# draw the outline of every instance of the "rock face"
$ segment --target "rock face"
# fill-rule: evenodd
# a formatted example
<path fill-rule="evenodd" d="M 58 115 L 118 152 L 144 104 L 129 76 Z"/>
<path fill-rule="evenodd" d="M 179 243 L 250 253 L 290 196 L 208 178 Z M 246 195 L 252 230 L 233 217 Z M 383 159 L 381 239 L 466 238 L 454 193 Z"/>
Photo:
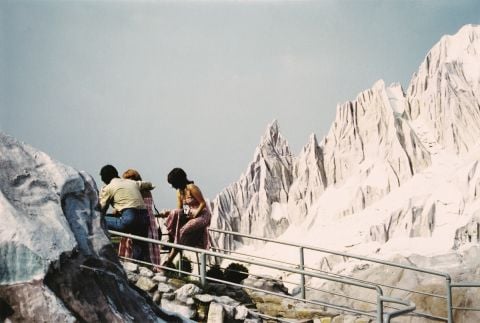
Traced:
<path fill-rule="evenodd" d="M 212 226 L 217 228 L 249 233 L 266 237 L 276 237 L 284 231 L 288 224 L 288 220 L 283 216 L 276 216 L 274 209 L 276 205 L 288 203 L 288 191 L 292 182 L 292 157 L 287 142 L 279 132 L 277 121 L 273 122 L 267 129 L 260 143 L 255 152 L 254 159 L 240 179 L 218 195 L 212 203 Z M 220 248 L 234 248 L 233 238 L 218 234 L 214 239 Z"/>
<path fill-rule="evenodd" d="M 393 189 L 402 185 L 415 174 L 431 164 L 430 155 L 423 146 L 420 140 L 405 120 L 404 113 L 405 101 L 401 87 L 397 85 L 386 88 L 383 81 L 379 81 L 372 88 L 360 94 L 355 101 L 347 103 L 338 107 L 336 119 L 328 134 L 323 141 L 325 171 L 328 185 L 339 186 L 354 177 L 360 182 L 352 199 L 342 214 L 349 214 L 357 212 L 377 201 Z"/>
<path fill-rule="evenodd" d="M 129 286 L 126 275 L 106 234 L 100 214 L 95 210 L 97 203 L 97 189 L 93 180 L 88 174 L 74 170 L 53 160 L 45 154 L 19 142 L 0 132 L 0 219 L 2 223 L 0 227 L 0 301 L 2 310 L 0 314 L 2 320 L 7 318 L 12 321 L 59 322 L 126 322 L 137 321 L 160 322 L 183 322 L 182 318 L 165 313 L 145 297 L 144 293 Z"/>
<path fill-rule="evenodd" d="M 294 180 L 289 190 L 288 209 L 290 224 L 294 225 L 300 223 L 308 213 L 309 207 L 324 192 L 327 182 L 323 160 L 323 154 L 322 150 L 319 146 L 315 135 L 311 135 L 308 144 L 302 150 L 298 158 L 293 166 L 293 176 Z"/>
<path fill-rule="evenodd" d="M 297 157 L 291 157 L 286 140 L 280 136 L 277 123 L 269 126 L 255 154 L 254 160 L 240 179 L 222 192 L 213 200 L 213 227 L 265 237 L 280 237 L 290 240 L 301 234 L 304 242 L 341 248 L 368 242 L 378 243 L 379 249 L 400 239 L 420 238 L 433 239 L 429 243 L 437 246 L 436 251 L 448 251 L 466 244 L 479 242 L 478 228 L 480 215 L 478 162 L 480 158 L 480 148 L 477 142 L 480 135 L 480 26 L 466 25 L 456 35 L 443 37 L 431 50 L 413 77 L 406 93 L 397 85 L 386 86 L 383 81 L 376 82 L 373 87 L 359 94 L 356 99 L 338 106 L 336 118 L 327 135 L 318 143 L 314 134 Z M 222 235 L 214 235 L 213 240 L 228 249 L 240 246 Z M 410 252 L 426 253 L 425 244 L 414 244 Z M 297 236 L 287 235 L 297 231 Z"/>
<path fill-rule="evenodd" d="M 407 93 L 407 112 L 412 120 L 425 123 L 438 143 L 451 152 L 461 154 L 468 152 L 477 144 L 480 131 L 480 36 L 479 26 L 465 25 L 455 36 L 444 36 L 431 50 L 410 83 Z"/>

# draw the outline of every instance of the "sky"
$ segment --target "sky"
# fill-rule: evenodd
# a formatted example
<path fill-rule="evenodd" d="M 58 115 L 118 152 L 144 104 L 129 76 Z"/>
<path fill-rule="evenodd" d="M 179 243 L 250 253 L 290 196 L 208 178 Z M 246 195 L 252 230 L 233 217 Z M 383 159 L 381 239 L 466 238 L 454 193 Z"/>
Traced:
<path fill-rule="evenodd" d="M 480 0 L 337 0 L 299 1 L 254 0 L 98 1 L 0 0 L 0 130 L 43 151 L 63 163 L 92 174 L 100 187 L 99 169 L 106 164 L 113 164 L 120 172 L 133 167 L 156 185 L 154 196 L 158 208 L 175 206 L 175 193 L 165 180 L 172 167 L 182 167 L 199 186 L 206 198 L 212 199 L 227 186 L 238 180 L 253 158 L 254 151 L 269 123 L 276 120 L 293 153 L 298 154 L 312 132 L 320 140 L 326 135 L 335 117 L 336 105 L 349 101 L 381 79 L 388 84 L 398 82 L 405 88 L 430 49 L 443 35 L 456 33 L 464 24 L 480 24 Z"/>

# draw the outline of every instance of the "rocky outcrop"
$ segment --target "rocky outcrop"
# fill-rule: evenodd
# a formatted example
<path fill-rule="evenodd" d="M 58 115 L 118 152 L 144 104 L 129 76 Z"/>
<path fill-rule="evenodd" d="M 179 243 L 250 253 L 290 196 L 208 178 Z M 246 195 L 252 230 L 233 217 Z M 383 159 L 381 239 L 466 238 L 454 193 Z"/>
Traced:
<path fill-rule="evenodd" d="M 324 191 L 326 186 L 328 185 L 324 168 L 322 148 L 318 144 L 316 136 L 312 134 L 307 145 L 302 150 L 295 162 L 293 166 L 293 182 L 289 190 L 288 199 L 288 206 L 289 224 L 294 225 L 299 224 L 307 215 L 311 206 L 321 195 Z"/>
<path fill-rule="evenodd" d="M 129 286 L 126 275 L 106 234 L 100 214 L 96 210 L 98 193 L 93 179 L 87 174 L 56 162 L 45 154 L 0 133 L 0 222 L 0 301 L 2 309 L 1 317 L 16 322 L 24 321 L 35 322 L 75 322 L 79 321 L 94 322 L 126 322 L 137 321 L 160 322 L 180 322 L 187 321 L 178 316 L 165 313 L 142 292 Z"/>
<path fill-rule="evenodd" d="M 276 121 L 269 125 L 255 152 L 253 160 L 239 180 L 223 191 L 212 202 L 212 226 L 221 229 L 243 232 L 265 237 L 275 237 L 282 233 L 288 225 L 287 216 L 276 216 L 272 211 L 274 204 L 285 204 L 288 199 L 288 193 L 292 180 L 292 155 L 286 141 L 280 133 Z M 214 239 L 220 248 L 234 248 L 234 242 L 232 237 L 226 237 L 222 234 L 214 235 Z M 248 240 L 239 240 L 248 244 Z"/>
<path fill-rule="evenodd" d="M 344 215 L 357 212 L 377 201 L 394 189 L 400 186 L 410 179 L 414 174 L 429 166 L 431 162 L 429 154 L 404 117 L 405 101 L 401 87 L 396 85 L 387 88 L 383 81 L 379 81 L 372 88 L 360 94 L 355 101 L 346 103 L 337 108 L 337 116 L 333 125 L 321 145 L 324 152 L 324 158 L 325 172 L 329 185 L 340 186 L 350 179 L 354 177 L 359 184 L 350 201 L 345 201 Z"/>
<path fill-rule="evenodd" d="M 432 244 L 446 252 L 470 241 L 477 241 L 471 233 L 476 214 L 480 214 L 478 199 L 480 188 L 480 173 L 477 166 L 480 156 L 477 140 L 480 134 L 480 27 L 468 25 L 462 28 L 456 35 L 443 37 L 431 50 L 412 79 L 406 94 L 398 83 L 387 87 L 381 80 L 352 100 L 338 106 L 336 117 L 327 135 L 318 143 L 314 135 L 296 158 L 289 157 L 290 163 L 285 161 L 284 155 L 265 161 L 258 158 L 258 151 L 264 147 L 263 139 L 249 170 L 240 180 L 219 194 L 213 203 L 217 220 L 211 226 L 259 236 L 278 236 L 284 232 L 286 239 L 291 239 L 290 233 L 302 234 L 308 243 L 344 247 L 375 241 L 383 246 L 397 239 L 420 238 L 432 238 Z M 276 178 L 269 177 L 274 185 L 256 185 L 246 176 L 262 165 L 282 165 L 282 171 L 276 173 Z M 278 196 L 280 182 L 282 183 L 281 198 L 265 199 L 261 208 L 246 208 L 247 201 L 257 204 L 259 196 Z M 240 245 L 222 236 L 213 236 L 224 245 L 234 249 Z M 423 252 L 422 245 L 418 243 L 416 252 Z M 279 230 L 271 229 L 280 220 Z M 246 223 L 261 223 L 252 226 Z M 287 145 L 283 139 L 282 147 Z"/>
<path fill-rule="evenodd" d="M 202 287 L 195 283 L 190 283 L 188 279 L 181 279 L 172 272 L 155 274 L 146 268 L 124 261 L 124 267 L 127 271 L 130 283 L 148 293 L 152 300 L 163 308 L 172 312 L 179 313 L 186 317 L 196 321 L 217 323 L 230 322 L 238 322 L 257 323 L 264 322 L 264 315 L 286 319 L 297 322 L 311 322 L 315 319 L 321 319 L 321 322 L 342 322 L 343 315 L 336 314 L 322 306 L 309 304 L 300 299 L 297 291 L 291 294 L 280 280 L 264 276 L 265 277 L 249 276 L 240 283 L 245 287 L 237 286 L 232 286 L 227 283 L 209 281 L 206 286 Z M 348 316 L 354 320 L 360 318 L 352 316 Z M 277 293 L 281 295 L 272 295 L 267 292 Z M 288 297 L 297 296 L 297 300 Z M 357 322 L 372 322 L 367 320 Z"/>
<path fill-rule="evenodd" d="M 455 154 L 464 154 L 477 145 L 480 132 L 480 26 L 466 25 L 456 35 L 443 37 L 430 51 L 421 65 L 418 71 L 413 77 L 407 91 L 407 113 L 412 120 L 426 125 L 435 139 L 442 147 Z"/>

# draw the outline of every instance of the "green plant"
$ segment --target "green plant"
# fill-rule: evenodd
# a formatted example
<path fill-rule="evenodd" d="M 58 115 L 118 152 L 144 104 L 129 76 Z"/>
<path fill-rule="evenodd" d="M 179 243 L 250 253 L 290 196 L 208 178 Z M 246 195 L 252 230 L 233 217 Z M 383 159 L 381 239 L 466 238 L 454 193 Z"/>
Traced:
<path fill-rule="evenodd" d="M 248 270 L 244 265 L 237 263 L 230 263 L 224 271 L 224 278 L 225 280 L 230 282 L 239 284 L 243 280 L 248 277 Z"/>
<path fill-rule="evenodd" d="M 222 280 L 224 280 L 224 274 L 220 266 L 218 265 L 214 265 L 210 267 L 210 269 L 206 272 L 206 276 L 212 278 Z"/>
<path fill-rule="evenodd" d="M 192 273 L 193 269 L 192 264 L 189 258 L 182 256 L 181 260 L 178 260 L 177 261 L 175 264 L 175 268 L 180 269 L 185 272 Z M 187 276 L 187 274 L 181 273 L 179 273 L 178 276 L 183 277 Z M 181 269 L 180 266 L 180 262 L 181 261 Z"/>

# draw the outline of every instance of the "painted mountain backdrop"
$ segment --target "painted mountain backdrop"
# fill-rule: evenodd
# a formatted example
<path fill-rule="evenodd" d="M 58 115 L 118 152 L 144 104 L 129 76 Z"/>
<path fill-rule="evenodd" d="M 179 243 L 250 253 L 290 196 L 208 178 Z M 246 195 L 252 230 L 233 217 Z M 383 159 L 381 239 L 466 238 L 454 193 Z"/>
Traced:
<path fill-rule="evenodd" d="M 269 125 L 254 155 L 254 159 L 240 179 L 218 194 L 212 202 L 213 217 L 212 227 L 266 237 L 272 237 L 339 249 L 360 250 L 364 253 L 388 254 L 393 253 L 431 255 L 446 253 L 479 242 L 480 204 L 480 148 L 477 141 L 480 136 L 480 26 L 466 25 L 453 36 L 444 36 L 429 52 L 418 70 L 413 76 L 406 92 L 397 84 L 387 86 L 380 80 L 369 89 L 359 94 L 356 99 L 337 106 L 336 118 L 328 133 L 319 143 L 313 134 L 298 156 L 293 156 L 286 140 L 281 134 L 276 120 Z M 251 242 L 216 233 L 212 239 L 221 248 L 238 248 Z"/>

